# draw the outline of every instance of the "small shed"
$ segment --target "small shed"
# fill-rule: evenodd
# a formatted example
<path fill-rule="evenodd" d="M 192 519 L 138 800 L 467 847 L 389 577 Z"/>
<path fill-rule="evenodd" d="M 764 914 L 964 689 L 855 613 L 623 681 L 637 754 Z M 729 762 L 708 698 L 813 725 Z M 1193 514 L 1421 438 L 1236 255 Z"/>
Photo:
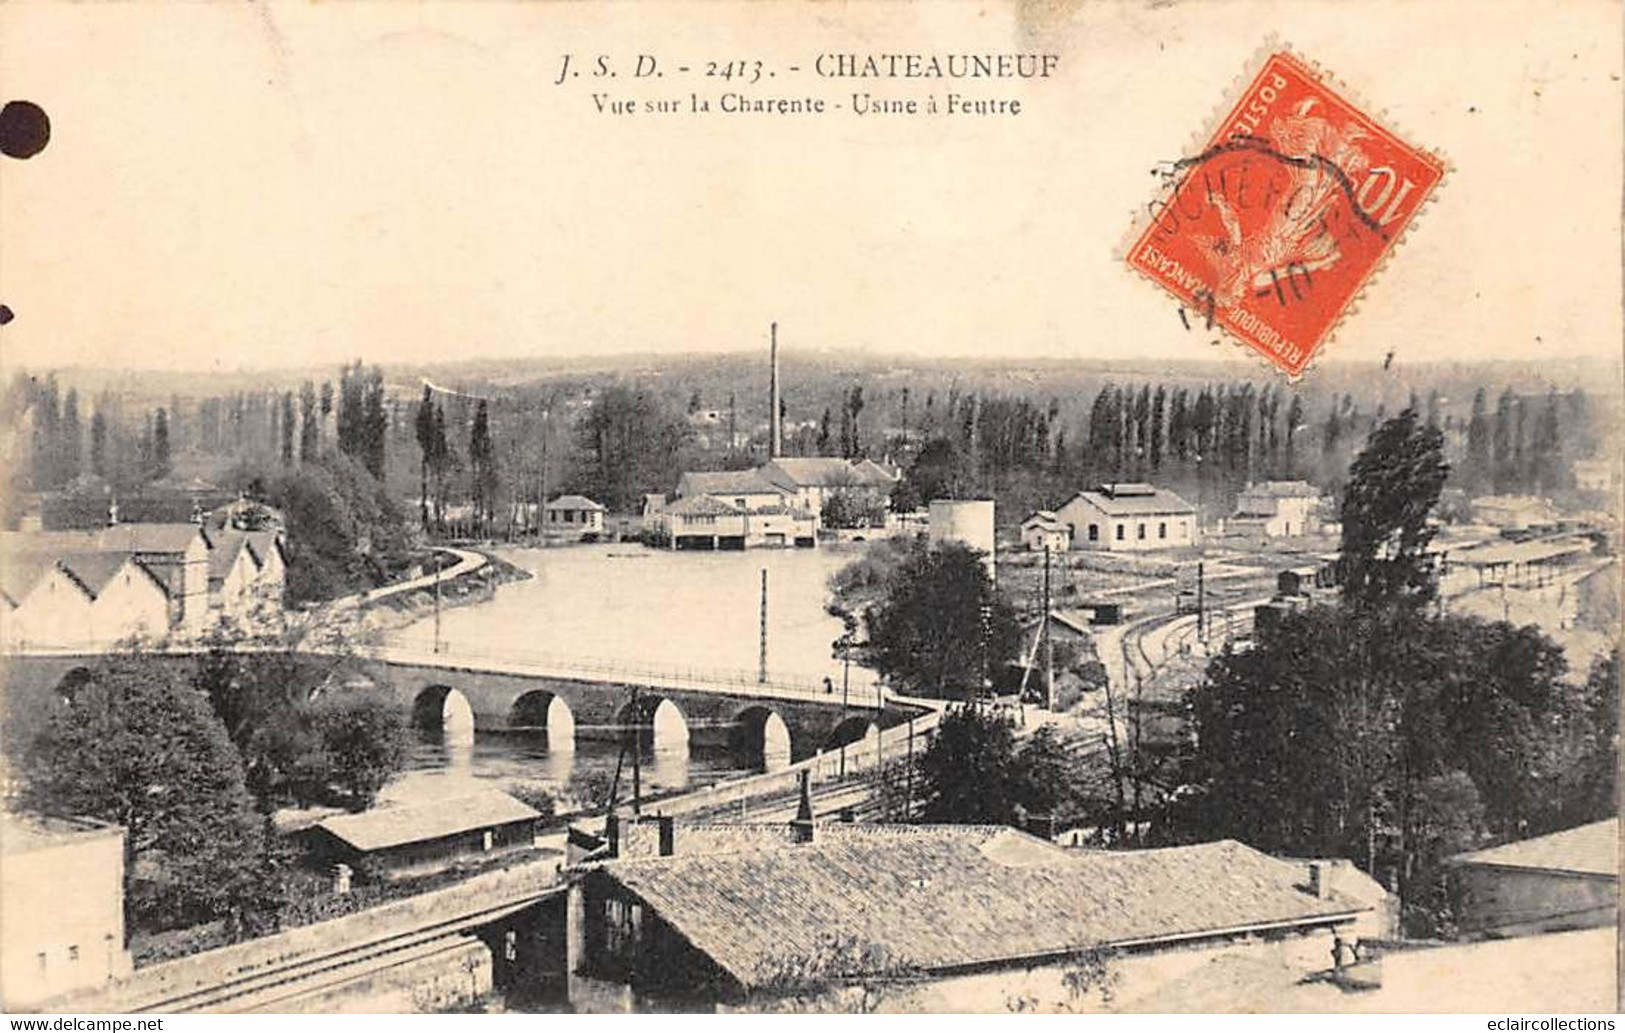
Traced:
<path fill-rule="evenodd" d="M 1460 897 L 1460 927 L 1468 935 L 1500 937 L 1615 925 L 1617 920 L 1619 845 L 1617 818 L 1451 857 L 1448 862 L 1455 871 Z"/>
<path fill-rule="evenodd" d="M 1033 552 L 1065 552 L 1071 548 L 1071 529 L 1051 511 L 1037 511 L 1021 523 L 1021 536 L 1024 548 Z"/>
<path fill-rule="evenodd" d="M 580 495 L 563 495 L 546 504 L 544 508 L 544 525 L 547 530 L 571 533 L 599 533 L 603 531 L 605 507 L 591 499 Z"/>
<path fill-rule="evenodd" d="M 425 874 L 463 861 L 534 848 L 539 812 L 508 794 L 494 791 L 410 804 L 381 806 L 364 812 L 330 817 L 302 832 L 311 854 L 326 864 L 366 865 L 388 879 Z"/>

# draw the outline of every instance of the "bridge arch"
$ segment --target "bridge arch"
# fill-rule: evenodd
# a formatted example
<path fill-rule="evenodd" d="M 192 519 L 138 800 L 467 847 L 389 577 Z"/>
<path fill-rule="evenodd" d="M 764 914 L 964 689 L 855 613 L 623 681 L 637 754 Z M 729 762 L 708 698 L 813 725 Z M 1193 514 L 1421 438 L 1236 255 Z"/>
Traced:
<path fill-rule="evenodd" d="M 457 688 L 441 684 L 427 686 L 414 697 L 412 712 L 412 725 L 419 730 L 442 733 L 448 741 L 472 741 L 476 729 L 472 707 L 466 696 Z"/>
<path fill-rule="evenodd" d="M 549 747 L 553 749 L 566 748 L 573 745 L 575 736 L 575 717 L 565 700 L 552 692 L 538 689 L 526 692 L 515 699 L 510 709 L 508 727 L 513 730 L 544 731 L 548 738 Z"/>
<path fill-rule="evenodd" d="M 640 695 L 636 701 L 627 703 L 618 710 L 616 723 L 641 746 L 647 745 L 656 750 L 687 750 L 690 736 L 689 724 L 681 709 L 670 699 L 652 693 Z"/>
<path fill-rule="evenodd" d="M 825 750 L 836 749 L 845 746 L 867 741 L 880 734 L 878 725 L 869 716 L 853 715 L 844 719 L 832 730 L 825 746 Z"/>
<path fill-rule="evenodd" d="M 54 692 L 55 696 L 63 703 L 72 705 L 76 695 L 81 689 L 95 681 L 95 675 L 88 667 L 80 665 L 68 670 L 57 683 Z"/>
<path fill-rule="evenodd" d="M 776 711 L 760 704 L 746 707 L 736 715 L 730 737 L 730 747 L 735 757 L 755 764 L 760 763 L 766 771 L 780 770 L 788 766 L 792 758 L 792 738 L 788 725 Z"/>

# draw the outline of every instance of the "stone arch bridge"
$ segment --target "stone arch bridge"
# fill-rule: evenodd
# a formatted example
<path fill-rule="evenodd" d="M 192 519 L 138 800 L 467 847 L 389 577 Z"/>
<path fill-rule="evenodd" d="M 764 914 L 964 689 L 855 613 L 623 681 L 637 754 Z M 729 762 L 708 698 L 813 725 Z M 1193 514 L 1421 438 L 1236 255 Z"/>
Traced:
<path fill-rule="evenodd" d="M 918 707 L 855 692 L 843 706 L 841 694 L 805 687 L 731 681 L 709 686 L 701 679 L 595 676 L 528 669 L 522 664 L 474 661 L 382 651 L 358 660 L 345 683 L 373 683 L 393 695 L 418 727 L 462 731 L 545 731 L 554 746 L 582 739 L 651 738 L 657 746 L 696 745 L 731 748 L 742 757 L 798 760 L 865 739 L 924 712 Z M 69 694 L 99 658 L 95 654 L 42 653 L 4 657 L 5 715 L 24 728 L 41 720 L 53 702 Z M 153 663 L 191 663 L 191 653 L 153 654 Z"/>

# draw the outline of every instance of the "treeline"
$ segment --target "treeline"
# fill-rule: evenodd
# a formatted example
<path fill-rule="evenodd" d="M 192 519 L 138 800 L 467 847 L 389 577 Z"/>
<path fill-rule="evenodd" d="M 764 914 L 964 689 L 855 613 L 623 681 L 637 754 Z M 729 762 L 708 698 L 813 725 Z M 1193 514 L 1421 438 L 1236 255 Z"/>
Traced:
<path fill-rule="evenodd" d="M 186 401 L 178 397 L 129 421 L 117 418 L 117 397 L 97 398 L 91 420 L 73 390 L 60 395 L 54 378 L 15 380 L 7 400 L 14 415 L 32 414 L 22 488 L 57 489 L 87 472 L 122 492 L 163 477 L 215 479 L 236 462 L 290 468 L 315 462 L 334 449 L 354 458 L 399 501 L 413 500 L 422 525 L 451 533 L 501 535 L 525 526 L 525 508 L 566 491 L 585 494 L 622 513 L 635 513 L 644 494 L 670 492 L 683 469 L 738 469 L 766 459 L 767 433 L 760 404 L 743 404 L 732 387 L 711 401 L 683 378 L 683 366 L 662 378 L 637 381 L 583 375 L 514 385 L 421 386 L 408 395 L 386 384 L 382 370 L 355 362 L 333 379 Z M 895 377 L 847 373 L 826 374 L 815 384 L 788 384 L 783 404 L 786 454 L 861 457 L 953 472 L 937 480 L 957 495 L 995 498 L 1006 522 L 1061 503 L 1081 488 L 1108 481 L 1151 480 L 1183 495 L 1213 517 L 1228 514 L 1241 487 L 1264 479 L 1306 479 L 1337 497 L 1348 464 L 1371 430 L 1392 413 L 1381 401 L 1272 381 L 1132 380 L 1089 384 L 1058 374 L 1055 382 L 1072 393 L 901 384 Z M 1467 394 L 1452 400 L 1433 390 L 1409 404 L 1442 432 L 1454 486 L 1468 493 L 1559 493 L 1572 487 L 1571 460 L 1598 453 L 1605 423 L 1582 391 L 1529 395 L 1480 385 L 1467 413 Z"/>
<path fill-rule="evenodd" d="M 12 445 L 17 460 L 9 471 L 13 489 L 28 491 L 65 491 L 97 480 L 124 491 L 133 491 L 148 483 L 168 477 L 173 468 L 173 409 L 160 406 L 144 412 L 134 419 L 125 419 L 117 398 L 107 393 L 94 400 L 88 419 L 76 388 L 61 391 L 54 373 L 39 379 L 20 372 L 14 376 L 0 400 L 0 419 L 23 438 Z"/>

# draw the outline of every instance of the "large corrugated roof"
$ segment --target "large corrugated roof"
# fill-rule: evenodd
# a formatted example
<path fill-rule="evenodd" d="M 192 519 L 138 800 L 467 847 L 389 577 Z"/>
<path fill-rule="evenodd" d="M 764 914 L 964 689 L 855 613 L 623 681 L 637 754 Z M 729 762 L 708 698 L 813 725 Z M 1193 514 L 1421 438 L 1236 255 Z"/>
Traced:
<path fill-rule="evenodd" d="M 785 957 L 814 956 L 831 935 L 850 936 L 880 949 L 893 962 L 928 971 L 1035 958 L 1087 947 L 1173 940 L 1240 929 L 1301 924 L 1367 910 L 1361 902 L 1310 896 L 1305 866 L 1278 861 L 1233 841 L 1146 851 L 1066 851 L 1011 830 L 926 826 L 820 826 L 815 843 L 685 856 L 681 844 L 674 857 L 607 863 L 600 871 L 646 902 L 661 918 L 746 988 L 756 986 Z"/>
<path fill-rule="evenodd" d="M 361 851 L 369 851 L 436 839 L 455 834 L 540 818 L 540 813 L 506 793 L 486 792 L 413 804 L 381 806 L 361 813 L 340 815 L 320 821 L 316 826 Z"/>
<path fill-rule="evenodd" d="M 1617 817 L 1546 835 L 1451 857 L 1451 863 L 1463 865 L 1483 865 L 1609 876 L 1618 876 L 1620 843 Z"/>

